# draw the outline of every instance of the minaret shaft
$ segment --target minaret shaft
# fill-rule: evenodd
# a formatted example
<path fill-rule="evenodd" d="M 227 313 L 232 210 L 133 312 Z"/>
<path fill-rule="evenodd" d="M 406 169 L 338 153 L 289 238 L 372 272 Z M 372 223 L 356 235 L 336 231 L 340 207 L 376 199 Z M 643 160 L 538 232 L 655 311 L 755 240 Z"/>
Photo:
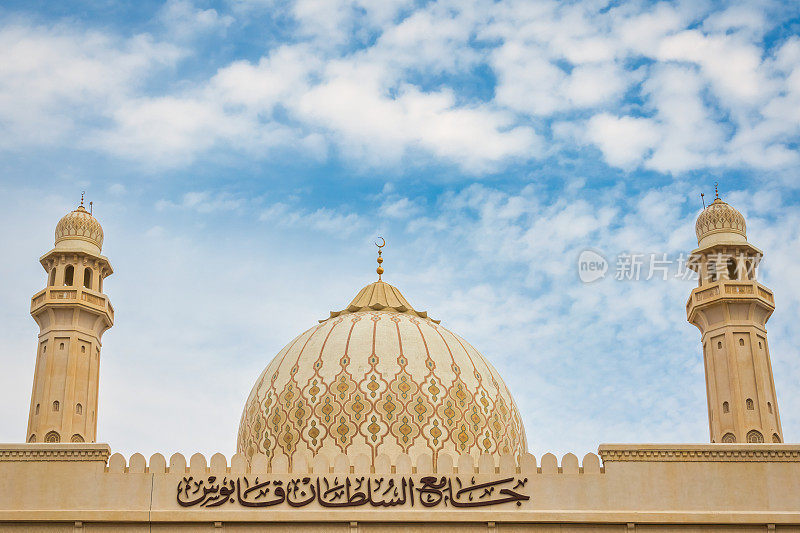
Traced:
<path fill-rule="evenodd" d="M 696 311 L 695 324 L 701 327 L 704 362 L 707 384 L 710 438 L 712 442 L 726 442 L 734 438 L 736 442 L 747 442 L 760 438 L 752 431 L 756 431 L 768 442 L 782 442 L 783 438 L 769 354 L 766 330 L 758 318 L 764 316 L 766 310 L 759 304 L 739 301 L 731 302 L 723 300 Z M 714 325 L 713 320 L 722 320 Z M 731 285 L 723 285 L 723 290 Z"/>

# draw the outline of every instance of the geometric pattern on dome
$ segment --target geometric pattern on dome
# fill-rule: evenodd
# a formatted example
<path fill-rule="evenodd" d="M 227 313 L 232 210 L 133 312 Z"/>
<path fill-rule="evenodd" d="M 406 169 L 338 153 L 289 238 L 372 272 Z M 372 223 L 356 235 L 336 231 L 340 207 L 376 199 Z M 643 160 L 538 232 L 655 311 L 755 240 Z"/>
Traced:
<path fill-rule="evenodd" d="M 102 248 L 104 236 L 102 228 L 99 222 L 88 212 L 81 205 L 75 210 L 62 217 L 58 223 L 55 230 L 55 244 L 63 240 L 74 239 L 87 240 Z"/>
<path fill-rule="evenodd" d="M 433 321 L 404 313 L 381 311 L 359 311 L 340 315 L 322 322 L 299 336 L 282 349 L 260 376 L 249 396 L 240 422 L 237 450 L 249 458 L 259 452 L 271 457 L 277 454 L 291 456 L 298 452 L 310 456 L 321 453 L 330 457 L 343 453 L 351 456 L 364 453 L 373 460 L 382 453 L 392 457 L 404 452 L 414 459 L 423 453 L 436 457 L 440 452 L 478 456 L 482 454 L 519 456 L 527 451 L 524 431 L 520 415 L 506 386 L 497 372 L 479 352 L 464 340 Z"/>
<path fill-rule="evenodd" d="M 744 216 L 737 210 L 717 197 L 713 202 L 701 212 L 696 221 L 696 233 L 698 242 L 707 236 L 716 233 L 724 232 L 729 233 L 737 233 L 746 238 L 746 225 Z"/>

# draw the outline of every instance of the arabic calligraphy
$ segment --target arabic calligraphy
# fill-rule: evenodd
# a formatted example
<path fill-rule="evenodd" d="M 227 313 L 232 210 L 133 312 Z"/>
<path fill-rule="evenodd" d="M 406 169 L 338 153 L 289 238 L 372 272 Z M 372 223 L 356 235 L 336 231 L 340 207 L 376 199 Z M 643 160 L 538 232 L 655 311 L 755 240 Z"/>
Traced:
<path fill-rule="evenodd" d="M 286 504 L 295 508 L 304 507 L 315 502 L 324 508 L 348 508 L 368 505 L 373 507 L 416 506 L 427 508 L 440 506 L 458 508 L 484 507 L 512 503 L 521 506 L 522 502 L 530 500 L 530 496 L 522 493 L 529 479 L 512 477 L 476 483 L 475 476 L 466 481 L 458 476 L 389 477 L 369 476 L 340 476 L 298 477 L 285 480 L 242 476 L 220 478 L 214 475 L 198 480 L 191 476 L 183 477 L 177 487 L 177 503 L 183 507 L 218 507 L 227 504 L 235 504 L 250 508 L 262 508 Z"/>

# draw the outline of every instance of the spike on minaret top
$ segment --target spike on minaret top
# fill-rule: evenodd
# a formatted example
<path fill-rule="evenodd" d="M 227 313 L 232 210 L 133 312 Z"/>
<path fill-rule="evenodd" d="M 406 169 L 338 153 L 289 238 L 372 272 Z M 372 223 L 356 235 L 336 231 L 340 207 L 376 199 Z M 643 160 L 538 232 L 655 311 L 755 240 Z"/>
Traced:
<path fill-rule="evenodd" d="M 382 255 L 382 248 L 385 246 L 386 242 L 383 237 L 379 237 L 381 244 L 379 244 L 376 241 L 375 244 L 378 248 L 378 255 L 377 260 L 378 266 L 376 270 L 379 277 L 378 281 L 382 281 L 382 275 L 384 272 L 382 265 L 383 260 Z"/>

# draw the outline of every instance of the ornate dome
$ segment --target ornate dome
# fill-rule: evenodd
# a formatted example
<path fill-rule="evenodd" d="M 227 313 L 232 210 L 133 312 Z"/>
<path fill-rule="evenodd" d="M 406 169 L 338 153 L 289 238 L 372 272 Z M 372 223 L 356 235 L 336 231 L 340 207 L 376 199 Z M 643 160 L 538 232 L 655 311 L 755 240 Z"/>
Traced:
<path fill-rule="evenodd" d="M 66 241 L 75 240 L 87 242 L 97 247 L 97 252 L 101 251 L 104 237 L 102 228 L 100 224 L 90 213 L 86 211 L 82 203 L 78 208 L 61 218 L 56 227 L 55 232 L 55 246 Z"/>
<path fill-rule="evenodd" d="M 701 212 L 696 221 L 696 233 L 699 245 L 703 246 L 706 241 L 722 242 L 724 239 L 736 242 L 746 242 L 746 224 L 743 215 L 737 210 L 717 197 L 712 203 Z"/>
<path fill-rule="evenodd" d="M 256 382 L 247 401 L 240 424 L 237 451 L 249 457 L 261 452 L 267 456 L 322 453 L 330 457 L 343 453 L 351 456 L 364 453 L 374 461 L 378 455 L 408 453 L 412 458 L 444 451 L 454 454 L 510 454 L 517 456 L 527 451 L 521 418 L 505 383 L 491 364 L 471 345 L 421 312 L 415 311 L 396 288 L 379 280 L 363 288 L 349 306 L 295 338 L 272 360 Z"/>

